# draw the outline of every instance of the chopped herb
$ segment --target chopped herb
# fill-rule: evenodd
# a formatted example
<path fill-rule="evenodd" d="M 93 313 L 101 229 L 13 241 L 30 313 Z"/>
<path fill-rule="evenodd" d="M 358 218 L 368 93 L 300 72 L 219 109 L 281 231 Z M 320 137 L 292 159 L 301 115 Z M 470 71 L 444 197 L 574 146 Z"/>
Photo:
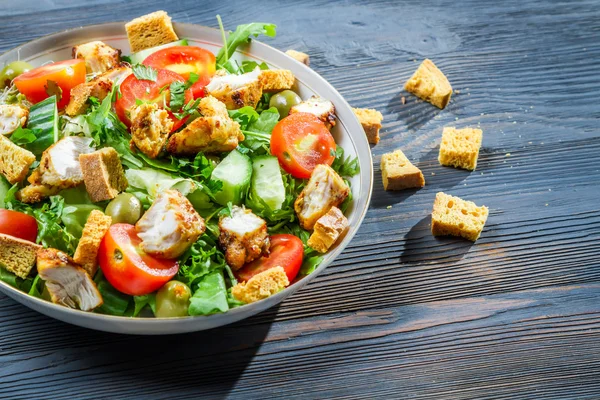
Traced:
<path fill-rule="evenodd" d="M 147 80 L 151 81 L 156 82 L 157 78 L 157 71 L 151 67 L 143 65 L 144 64 L 137 64 L 133 66 L 133 73 L 137 79 L 142 80 Z"/>

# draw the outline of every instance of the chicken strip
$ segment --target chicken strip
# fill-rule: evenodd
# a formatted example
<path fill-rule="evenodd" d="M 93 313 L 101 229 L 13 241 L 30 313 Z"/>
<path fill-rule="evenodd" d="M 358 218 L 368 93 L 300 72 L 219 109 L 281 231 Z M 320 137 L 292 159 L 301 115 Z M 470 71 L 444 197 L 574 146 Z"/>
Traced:
<path fill-rule="evenodd" d="M 41 159 L 39 168 L 34 175 L 30 176 L 29 181 L 33 184 L 40 184 L 57 187 L 64 189 L 77 186 L 83 182 L 83 174 L 80 166 L 79 155 L 94 152 L 93 139 L 85 137 L 71 136 L 62 139 L 51 146 L 43 152 Z"/>
<path fill-rule="evenodd" d="M 262 81 L 260 80 L 261 70 L 257 67 L 254 71 L 240 75 L 228 75 L 216 74 L 206 87 L 206 91 L 217 99 L 225 103 L 226 107 L 231 110 L 241 108 L 245 106 L 250 106 L 255 108 L 262 95 Z"/>
<path fill-rule="evenodd" d="M 121 51 L 111 47 L 101 41 L 94 41 L 75 46 L 72 50 L 72 56 L 76 59 L 82 59 L 85 61 L 87 73 L 102 73 L 113 68 L 119 64 Z"/>
<path fill-rule="evenodd" d="M 78 308 L 84 311 L 90 311 L 98 307 L 103 304 L 103 299 L 94 282 L 86 271 L 78 265 L 66 254 L 56 249 L 51 248 L 40 250 L 37 255 L 37 268 L 39 275 L 44 281 L 53 303 L 72 308 Z"/>
<path fill-rule="evenodd" d="M 327 213 L 331 208 L 339 206 L 346 198 L 350 194 L 350 189 L 341 177 L 328 165 L 320 164 L 314 169 L 308 182 L 294 203 L 294 208 L 298 217 L 300 225 L 305 229 L 312 230 L 317 220 Z"/>
<path fill-rule="evenodd" d="M 153 103 L 143 103 L 131 109 L 131 129 L 132 141 L 139 150 L 151 158 L 156 158 L 162 150 L 173 127 L 173 121 L 170 119 L 167 111 L 163 109 L 159 109 L 157 105 Z"/>
<path fill-rule="evenodd" d="M 336 124 L 335 108 L 332 102 L 326 99 L 316 96 L 311 97 L 311 98 L 291 107 L 289 114 L 298 113 L 309 113 L 318 117 L 329 129 Z"/>
<path fill-rule="evenodd" d="M 197 239 L 205 232 L 205 224 L 203 219 L 195 210 L 189 200 L 178 191 L 170 188 L 159 194 L 151 206 L 136 224 L 136 231 L 142 240 L 140 247 L 146 253 L 159 258 L 168 259 L 175 259 L 184 254 Z"/>
<path fill-rule="evenodd" d="M 252 261 L 269 252 L 270 244 L 266 221 L 254 214 L 251 210 L 244 207 L 232 206 L 230 215 L 221 217 L 219 223 L 220 232 L 219 241 L 221 246 L 225 252 L 225 258 L 227 263 L 232 269 L 237 270 L 241 268 L 244 264 Z"/>

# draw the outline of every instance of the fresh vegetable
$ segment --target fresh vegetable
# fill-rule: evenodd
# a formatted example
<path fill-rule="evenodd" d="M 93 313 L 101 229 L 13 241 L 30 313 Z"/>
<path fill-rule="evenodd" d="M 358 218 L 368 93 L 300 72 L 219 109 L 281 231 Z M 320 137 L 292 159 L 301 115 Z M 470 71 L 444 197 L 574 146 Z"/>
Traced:
<path fill-rule="evenodd" d="M 276 33 L 276 25 L 264 23 L 253 23 L 242 25 L 238 25 L 235 31 L 226 38 L 220 16 L 217 16 L 222 33 L 224 42 L 224 45 L 217 54 L 216 59 L 217 67 L 227 69 L 231 72 L 237 72 L 238 68 L 229 60 L 239 46 L 249 42 L 252 36 L 257 37 L 262 34 L 271 37 L 275 37 Z"/>
<path fill-rule="evenodd" d="M 112 217 L 112 224 L 120 223 L 135 224 L 140 218 L 142 214 L 142 205 L 139 199 L 130 193 L 121 193 L 112 200 L 110 201 L 105 210 L 105 214 Z"/>
<path fill-rule="evenodd" d="M 290 90 L 285 90 L 273 95 L 270 99 L 269 104 L 270 107 L 275 107 L 278 111 L 281 118 L 285 118 L 289 113 L 290 109 L 294 106 L 300 103 L 302 100 L 294 91 Z"/>
<path fill-rule="evenodd" d="M 269 149 L 269 145 L 272 131 L 279 121 L 279 112 L 273 107 L 263 111 L 259 114 L 251 107 L 247 106 L 237 110 L 229 111 L 231 118 L 238 122 L 245 137 L 245 139 L 242 143 L 244 147 L 251 149 L 255 154 L 262 154 Z"/>
<path fill-rule="evenodd" d="M 251 185 L 252 196 L 255 196 L 260 199 L 272 210 L 279 210 L 285 200 L 286 194 L 283 179 L 280 168 L 279 163 L 277 158 L 272 156 L 260 156 L 253 159 L 253 171 Z"/>
<path fill-rule="evenodd" d="M 84 60 L 80 59 L 72 59 L 44 65 L 21 74 L 14 78 L 13 82 L 21 93 L 24 94 L 29 101 L 35 104 L 53 95 L 56 95 L 58 108 L 62 109 L 69 103 L 71 89 L 85 81 L 86 75 L 86 68 Z"/>
<path fill-rule="evenodd" d="M 56 100 L 56 96 L 52 96 L 36 104 L 31 107 L 27 125 L 28 129 L 34 134 L 35 139 L 24 146 L 36 155 L 39 155 L 51 145 L 58 141 L 59 132 L 58 125 L 59 118 L 58 115 L 58 109 Z"/>
<path fill-rule="evenodd" d="M 120 292 L 131 295 L 143 295 L 153 292 L 158 289 L 175 276 L 178 270 L 178 263 L 173 260 L 156 259 L 142 252 L 139 246 L 141 240 L 138 236 L 133 225 L 127 224 L 113 224 L 101 242 L 98 254 L 99 264 L 106 279 Z"/>
<path fill-rule="evenodd" d="M 0 90 L 10 86 L 13 79 L 18 76 L 34 68 L 29 63 L 22 61 L 15 61 L 6 65 L 0 72 Z"/>
<path fill-rule="evenodd" d="M 188 311 L 190 304 L 190 298 L 192 295 L 190 288 L 185 284 L 175 280 L 173 280 L 166 283 L 156 294 L 156 309 L 155 316 L 159 318 L 182 317 L 188 315 Z"/>
<path fill-rule="evenodd" d="M 221 181 L 223 185 L 221 190 L 214 194 L 215 200 L 222 205 L 226 205 L 230 202 L 235 205 L 240 205 L 248 190 L 250 184 L 252 173 L 252 165 L 249 157 L 236 150 L 230 152 L 212 172 L 212 179 Z"/>
<path fill-rule="evenodd" d="M 290 282 L 292 282 L 297 276 L 303 261 L 304 247 L 303 242 L 296 236 L 289 234 L 279 234 L 270 236 L 270 254 L 260 258 L 247 264 L 235 273 L 237 279 L 243 281 L 247 281 L 254 276 L 266 270 L 279 266 L 283 267 Z"/>
<path fill-rule="evenodd" d="M 136 53 L 130 54 L 129 57 L 131 64 L 140 64 L 149 56 L 155 52 L 159 51 L 163 49 L 175 46 L 187 46 L 188 44 L 187 38 L 181 40 L 154 47 L 148 49 L 142 50 Z"/>
<path fill-rule="evenodd" d="M 190 300 L 189 315 L 206 315 L 221 312 L 226 312 L 229 308 L 227 297 L 227 291 L 223 273 L 220 271 L 215 271 L 206 275 L 200 282 L 196 291 Z"/>
<path fill-rule="evenodd" d="M 37 222 L 35 218 L 27 214 L 15 211 L 3 209 L 0 209 L 0 233 L 27 240 L 32 242 L 36 241 L 38 230 Z"/>
<path fill-rule="evenodd" d="M 335 158 L 335 141 L 327 128 L 321 120 L 312 114 L 304 113 L 294 113 L 283 119 L 274 127 L 271 137 L 271 153 L 277 157 L 283 169 L 297 178 L 309 178 L 315 167 L 320 164 L 331 165 Z"/>

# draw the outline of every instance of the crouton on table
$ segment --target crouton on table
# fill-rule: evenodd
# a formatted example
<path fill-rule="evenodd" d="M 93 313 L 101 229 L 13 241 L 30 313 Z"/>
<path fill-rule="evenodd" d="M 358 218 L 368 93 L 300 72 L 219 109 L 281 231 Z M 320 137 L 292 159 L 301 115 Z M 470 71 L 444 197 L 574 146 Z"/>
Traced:
<path fill-rule="evenodd" d="M 23 279 L 27 278 L 35 264 L 37 252 L 43 247 L 29 241 L 4 234 L 0 234 L 0 265 L 10 272 Z"/>
<path fill-rule="evenodd" d="M 173 28 L 171 19 L 166 12 L 161 10 L 134 19 L 125 25 L 130 46 L 132 52 L 138 52 L 145 49 L 173 42 L 179 39 Z"/>
<path fill-rule="evenodd" d="M 367 137 L 369 143 L 373 144 L 377 144 L 380 139 L 379 135 L 379 131 L 382 125 L 381 124 L 383 117 L 379 111 L 372 109 L 356 108 L 352 108 L 363 128 Z"/>
<path fill-rule="evenodd" d="M 416 188 L 423 187 L 425 183 L 424 177 L 420 169 L 413 165 L 400 149 L 396 151 L 382 155 L 381 164 L 382 178 L 385 191 L 386 190 L 400 190 L 408 188 Z"/>
<path fill-rule="evenodd" d="M 322 253 L 327 252 L 331 246 L 335 243 L 343 232 L 348 228 L 349 224 L 347 219 L 339 208 L 333 206 L 327 213 L 317 220 L 314 226 L 314 230 L 307 243 L 312 248 Z"/>
<path fill-rule="evenodd" d="M 234 270 L 240 269 L 244 264 L 252 261 L 264 254 L 268 254 L 270 243 L 268 234 L 266 221 L 254 214 L 251 210 L 244 207 L 232 206 L 230 215 L 220 217 L 219 224 L 220 233 L 219 240 L 221 246 L 225 253 L 225 258 L 229 266 Z"/>
<path fill-rule="evenodd" d="M 121 163 L 118 152 L 113 147 L 107 147 L 94 152 L 80 155 L 79 159 L 86 189 L 92 202 L 96 202 L 113 199 L 121 192 L 127 188 L 128 184 Z"/>
<path fill-rule="evenodd" d="M 162 150 L 173 127 L 173 123 L 167 111 L 163 109 L 159 109 L 157 105 L 153 103 L 143 103 L 134 107 L 131 111 L 131 131 L 132 141 L 139 150 L 151 158 L 156 158 Z"/>
<path fill-rule="evenodd" d="M 280 265 L 266 270 L 254 276 L 247 281 L 239 283 L 232 288 L 232 296 L 236 299 L 245 303 L 252 303 L 269 297 L 277 293 L 287 287 L 290 283 L 284 270 Z"/>
<path fill-rule="evenodd" d="M 477 165 L 477 160 L 482 141 L 482 130 L 469 128 L 459 129 L 451 127 L 444 127 L 440 147 L 438 160 L 441 165 L 448 166 L 470 170 L 475 170 Z"/>
<path fill-rule="evenodd" d="M 311 98 L 291 107 L 289 114 L 298 113 L 309 113 L 314 115 L 324 122 L 327 127 L 330 128 L 336 124 L 335 108 L 332 102 L 326 99 L 316 96 L 312 96 Z"/>
<path fill-rule="evenodd" d="M 28 174 L 30 165 L 34 162 L 36 158 L 34 154 L 27 150 L 22 148 L 3 135 L 0 135 L 0 173 L 12 184 L 23 181 Z"/>
<path fill-rule="evenodd" d="M 81 44 L 73 47 L 72 52 L 72 57 L 75 59 L 82 59 L 85 61 L 87 73 L 102 73 L 113 68 L 119 64 L 121 51 L 113 48 L 101 41 L 93 41 L 87 43 Z"/>
<path fill-rule="evenodd" d="M 292 89 L 294 84 L 295 80 L 294 74 L 290 70 L 278 69 L 273 70 L 262 70 L 260 75 L 260 79 L 262 83 L 262 90 L 267 92 L 272 91 L 278 91 Z"/>
<path fill-rule="evenodd" d="M 81 238 L 76 249 L 73 259 L 79 265 L 93 278 L 97 270 L 97 256 L 101 241 L 111 226 L 112 218 L 101 211 L 97 210 L 93 210 L 88 217 L 83 229 Z"/>
<path fill-rule="evenodd" d="M 308 66 L 310 65 L 310 59 L 308 54 L 291 49 L 285 52 L 286 54 L 300 62 Z"/>
<path fill-rule="evenodd" d="M 445 108 L 451 98 L 452 92 L 452 88 L 447 78 L 435 65 L 431 60 L 425 59 L 413 75 L 405 84 L 405 89 L 409 92 L 414 94 L 422 99 L 427 101 L 441 109 Z"/>
<path fill-rule="evenodd" d="M 0 104 L 0 134 L 5 135 L 9 135 L 13 133 L 18 127 L 22 127 L 26 124 L 29 112 L 26 108 L 16 105 Z"/>
<path fill-rule="evenodd" d="M 478 206 L 474 203 L 470 201 L 466 201 L 453 196 L 440 192 L 437 193 L 433 207 L 431 229 L 433 236 L 439 236 L 448 235 L 459 236 L 472 241 L 476 241 L 479 237 L 485 225 L 488 215 L 488 208 L 484 206 Z"/>

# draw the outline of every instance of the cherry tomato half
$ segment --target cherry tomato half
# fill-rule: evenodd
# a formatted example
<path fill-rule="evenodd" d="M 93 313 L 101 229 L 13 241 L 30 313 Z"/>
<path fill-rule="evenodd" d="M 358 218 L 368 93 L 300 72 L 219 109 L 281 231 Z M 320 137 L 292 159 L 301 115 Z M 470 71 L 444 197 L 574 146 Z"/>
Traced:
<path fill-rule="evenodd" d="M 78 59 L 72 59 L 48 64 L 28 71 L 14 78 L 13 82 L 21 93 L 31 102 L 35 104 L 49 97 L 53 94 L 57 94 L 57 105 L 59 109 L 64 108 L 69 102 L 71 89 L 76 86 L 85 82 L 86 76 L 86 68 L 84 60 Z M 48 81 L 55 83 L 61 89 L 55 92 L 52 86 Z"/>
<path fill-rule="evenodd" d="M 294 113 L 279 121 L 273 130 L 270 141 L 271 153 L 277 157 L 282 168 L 296 178 L 309 178 L 315 167 L 320 164 L 330 165 L 334 162 L 336 144 L 331 134 L 323 122 L 313 114 L 305 113 Z"/>
<path fill-rule="evenodd" d="M 245 265 L 239 270 L 235 272 L 236 278 L 241 281 L 247 281 L 254 276 L 273 267 L 281 266 L 285 271 L 289 281 L 292 282 L 298 274 L 302 265 L 303 259 L 304 249 L 302 241 L 296 236 L 289 234 L 278 234 L 270 237 L 270 255 L 264 256 Z"/>
<path fill-rule="evenodd" d="M 134 225 L 126 224 L 114 224 L 109 229 L 101 243 L 98 254 L 98 262 L 106 279 L 120 292 L 131 295 L 142 295 L 154 292 L 160 288 L 167 282 L 173 278 L 178 271 L 179 267 L 177 261 L 157 259 L 145 254 L 139 247 L 141 241 L 136 232 Z"/>
<path fill-rule="evenodd" d="M 36 219 L 29 215 L 20 212 L 4 209 L 0 209 L 0 233 L 27 240 L 32 242 L 36 241 L 38 231 L 38 227 Z"/>
<path fill-rule="evenodd" d="M 193 46 L 172 46 L 153 53 L 144 60 L 142 64 L 158 69 L 166 69 L 178 73 L 187 80 L 192 72 L 200 77 L 190 88 L 195 99 L 200 97 L 204 97 L 205 93 L 204 87 L 209 83 L 211 76 L 215 73 L 216 67 L 216 59 L 213 53 L 207 50 Z"/>
<path fill-rule="evenodd" d="M 168 107 L 170 99 L 170 84 L 176 81 L 185 82 L 185 79 L 180 75 L 174 72 L 164 69 L 157 69 L 157 77 L 156 81 L 144 80 L 137 79 L 134 74 L 129 75 L 122 83 L 120 87 L 121 95 L 115 103 L 115 110 L 120 120 L 129 127 L 131 124 L 129 117 L 130 111 L 136 104 L 136 100 L 147 101 L 155 103 L 161 108 Z M 172 131 L 174 131 L 181 127 L 185 122 L 186 118 L 178 119 L 169 111 L 169 114 L 174 123 Z M 186 104 L 193 99 L 191 90 L 185 91 L 185 98 L 184 103 Z"/>

